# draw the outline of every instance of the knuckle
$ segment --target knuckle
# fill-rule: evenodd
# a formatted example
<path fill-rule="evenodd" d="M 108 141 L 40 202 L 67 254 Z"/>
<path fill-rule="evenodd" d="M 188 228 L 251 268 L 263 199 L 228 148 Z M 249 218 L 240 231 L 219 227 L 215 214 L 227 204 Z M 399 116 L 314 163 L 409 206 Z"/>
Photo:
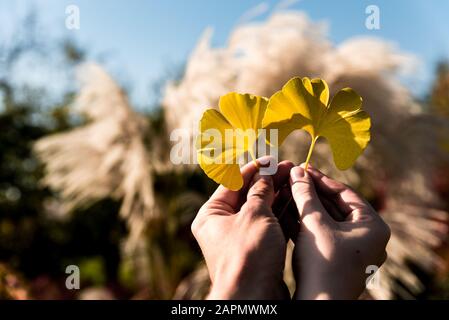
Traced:
<path fill-rule="evenodd" d="M 199 227 L 197 218 L 196 220 L 195 218 L 191 224 L 191 231 L 194 237 L 197 238 Z"/>
<path fill-rule="evenodd" d="M 198 238 L 199 235 L 201 230 L 202 229 L 204 224 L 204 220 L 203 215 L 201 210 L 200 210 L 194 220 L 192 221 L 191 226 L 191 231 L 195 238 Z"/>
<path fill-rule="evenodd" d="M 266 196 L 266 192 L 264 192 L 260 190 L 255 190 L 248 195 L 248 200 L 252 202 L 263 201 Z"/>
<path fill-rule="evenodd" d="M 255 213 L 260 209 L 262 202 L 262 198 L 257 197 L 259 196 L 255 196 L 253 197 L 243 205 L 242 209 L 246 214 L 250 214 Z"/>
<path fill-rule="evenodd" d="M 391 230 L 388 224 L 384 221 L 380 215 L 376 214 L 375 217 L 373 226 L 372 230 L 377 239 L 386 246 L 388 243 L 391 237 Z"/>

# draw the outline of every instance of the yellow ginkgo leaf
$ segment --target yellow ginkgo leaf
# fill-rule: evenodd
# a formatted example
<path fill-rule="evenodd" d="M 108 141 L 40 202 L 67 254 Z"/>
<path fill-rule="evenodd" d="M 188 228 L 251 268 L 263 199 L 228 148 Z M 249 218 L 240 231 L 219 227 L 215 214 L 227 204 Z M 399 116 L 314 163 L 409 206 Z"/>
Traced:
<path fill-rule="evenodd" d="M 219 103 L 219 111 L 213 109 L 209 109 L 204 112 L 200 122 L 199 134 L 196 143 L 198 162 L 208 177 L 232 190 L 239 190 L 243 185 L 243 179 L 240 171 L 239 158 L 247 151 L 255 162 L 255 155 L 254 148 L 260 133 L 259 129 L 262 129 L 262 120 L 266 110 L 268 102 L 267 98 L 246 94 L 230 93 L 221 97 Z"/>
<path fill-rule="evenodd" d="M 305 129 L 311 136 L 312 140 L 306 162 L 306 167 L 309 162 L 316 140 L 321 136 L 327 139 L 331 147 L 336 166 L 342 170 L 349 168 L 366 147 L 370 139 L 370 128 L 371 124 L 369 115 L 361 109 L 362 99 L 352 88 L 345 88 L 338 92 L 329 104 L 329 89 L 327 84 L 323 79 L 293 78 L 279 91 L 270 98 L 263 122 L 263 127 L 269 129 L 278 129 L 278 146 L 295 129 Z"/>

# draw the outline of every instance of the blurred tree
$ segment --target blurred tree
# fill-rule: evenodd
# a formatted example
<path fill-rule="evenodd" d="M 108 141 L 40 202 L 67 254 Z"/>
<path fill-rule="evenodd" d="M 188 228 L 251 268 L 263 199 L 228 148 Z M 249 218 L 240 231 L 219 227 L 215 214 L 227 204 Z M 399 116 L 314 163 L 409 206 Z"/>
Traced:
<path fill-rule="evenodd" d="M 443 116 L 449 118 L 449 61 L 440 61 L 437 65 L 436 72 L 436 76 L 433 84 L 431 89 L 430 102 L 431 110 L 435 113 Z"/>
<path fill-rule="evenodd" d="M 445 60 L 441 60 L 436 64 L 434 80 L 425 101 L 423 101 L 431 113 L 447 119 L 449 119 L 449 61 Z M 445 266 L 441 272 L 435 276 L 427 275 L 426 283 L 427 283 L 426 289 L 420 297 L 423 299 L 447 299 L 449 294 L 449 247 L 446 242 L 438 249 L 438 253 L 443 257 Z M 449 209 L 449 167 L 444 164 L 440 164 L 433 178 L 435 188 L 444 201 L 444 206 Z M 449 151 L 449 141 L 446 135 L 442 135 L 446 137 L 441 143 L 442 149 Z"/>
<path fill-rule="evenodd" d="M 109 285 L 112 289 L 116 287 L 120 254 L 120 241 L 126 234 L 126 229 L 117 216 L 119 204 L 106 198 L 87 209 L 75 211 L 70 219 L 61 219 L 58 197 L 40 183 L 43 173 L 43 168 L 32 152 L 32 145 L 40 137 L 71 128 L 79 121 L 69 114 L 68 106 L 73 99 L 73 92 L 67 89 L 61 100 L 54 105 L 48 105 L 49 98 L 44 88 L 20 85 L 13 81 L 14 67 L 29 55 L 38 55 L 48 51 L 51 46 L 36 39 L 43 39 L 35 34 L 37 20 L 34 14 L 25 17 L 9 45 L 0 47 L 0 128 L 3 132 L 0 136 L 0 263 L 0 298 L 17 298 L 25 295 L 37 298 L 67 298 L 74 297 L 74 293 L 65 289 L 65 267 L 70 264 L 83 265 L 87 266 L 88 272 L 82 280 L 82 286 L 97 285 Z M 69 39 L 58 43 L 58 51 L 52 51 L 51 55 L 62 56 L 67 71 L 84 59 L 84 51 Z M 8 285 L 16 278 L 15 271 L 22 275 L 21 288 L 29 288 L 30 294 L 13 295 Z M 23 281 L 29 285 L 22 285 Z"/>

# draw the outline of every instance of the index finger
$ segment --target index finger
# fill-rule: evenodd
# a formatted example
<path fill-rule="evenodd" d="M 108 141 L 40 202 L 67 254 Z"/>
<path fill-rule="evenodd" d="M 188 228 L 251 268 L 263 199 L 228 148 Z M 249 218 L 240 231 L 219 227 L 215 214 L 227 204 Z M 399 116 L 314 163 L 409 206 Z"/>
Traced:
<path fill-rule="evenodd" d="M 314 168 L 309 165 L 308 171 L 312 177 L 313 181 L 314 181 L 317 188 L 324 195 L 328 197 L 333 199 L 340 210 L 346 215 L 350 214 L 357 210 L 368 208 L 372 209 L 371 208 L 370 204 L 361 196 L 346 185 L 338 181 L 332 179 L 324 174 L 318 170 Z M 375 210 L 365 210 L 366 212 L 370 212 Z"/>

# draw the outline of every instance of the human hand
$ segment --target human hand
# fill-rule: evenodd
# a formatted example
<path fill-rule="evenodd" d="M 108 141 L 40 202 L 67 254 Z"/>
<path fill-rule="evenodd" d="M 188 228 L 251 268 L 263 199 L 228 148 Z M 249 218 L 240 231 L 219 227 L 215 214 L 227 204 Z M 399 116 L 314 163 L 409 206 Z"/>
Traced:
<path fill-rule="evenodd" d="M 283 280 L 283 272 L 285 263 L 286 245 L 286 238 L 278 221 L 271 208 L 277 189 L 288 180 L 290 170 L 293 165 L 289 162 L 279 163 L 276 174 L 272 176 L 260 175 L 256 166 L 252 163 L 248 164 L 242 168 L 242 174 L 244 181 L 244 187 L 238 191 L 231 191 L 221 185 L 199 211 L 192 225 L 192 231 L 204 255 L 211 279 L 212 285 L 208 299 L 277 299 L 290 298 L 287 288 Z"/>
<path fill-rule="evenodd" d="M 294 240 L 295 246 L 293 257 L 293 265 L 297 286 L 295 295 L 297 299 L 357 299 L 365 288 L 367 275 L 366 270 L 367 266 L 374 265 L 380 267 L 387 257 L 385 249 L 390 236 L 390 229 L 370 205 L 355 192 L 345 185 L 326 176 L 319 171 L 311 167 L 306 171 L 301 167 L 296 167 L 291 170 L 290 179 L 291 191 L 299 213 L 300 219 L 299 232 Z"/>

